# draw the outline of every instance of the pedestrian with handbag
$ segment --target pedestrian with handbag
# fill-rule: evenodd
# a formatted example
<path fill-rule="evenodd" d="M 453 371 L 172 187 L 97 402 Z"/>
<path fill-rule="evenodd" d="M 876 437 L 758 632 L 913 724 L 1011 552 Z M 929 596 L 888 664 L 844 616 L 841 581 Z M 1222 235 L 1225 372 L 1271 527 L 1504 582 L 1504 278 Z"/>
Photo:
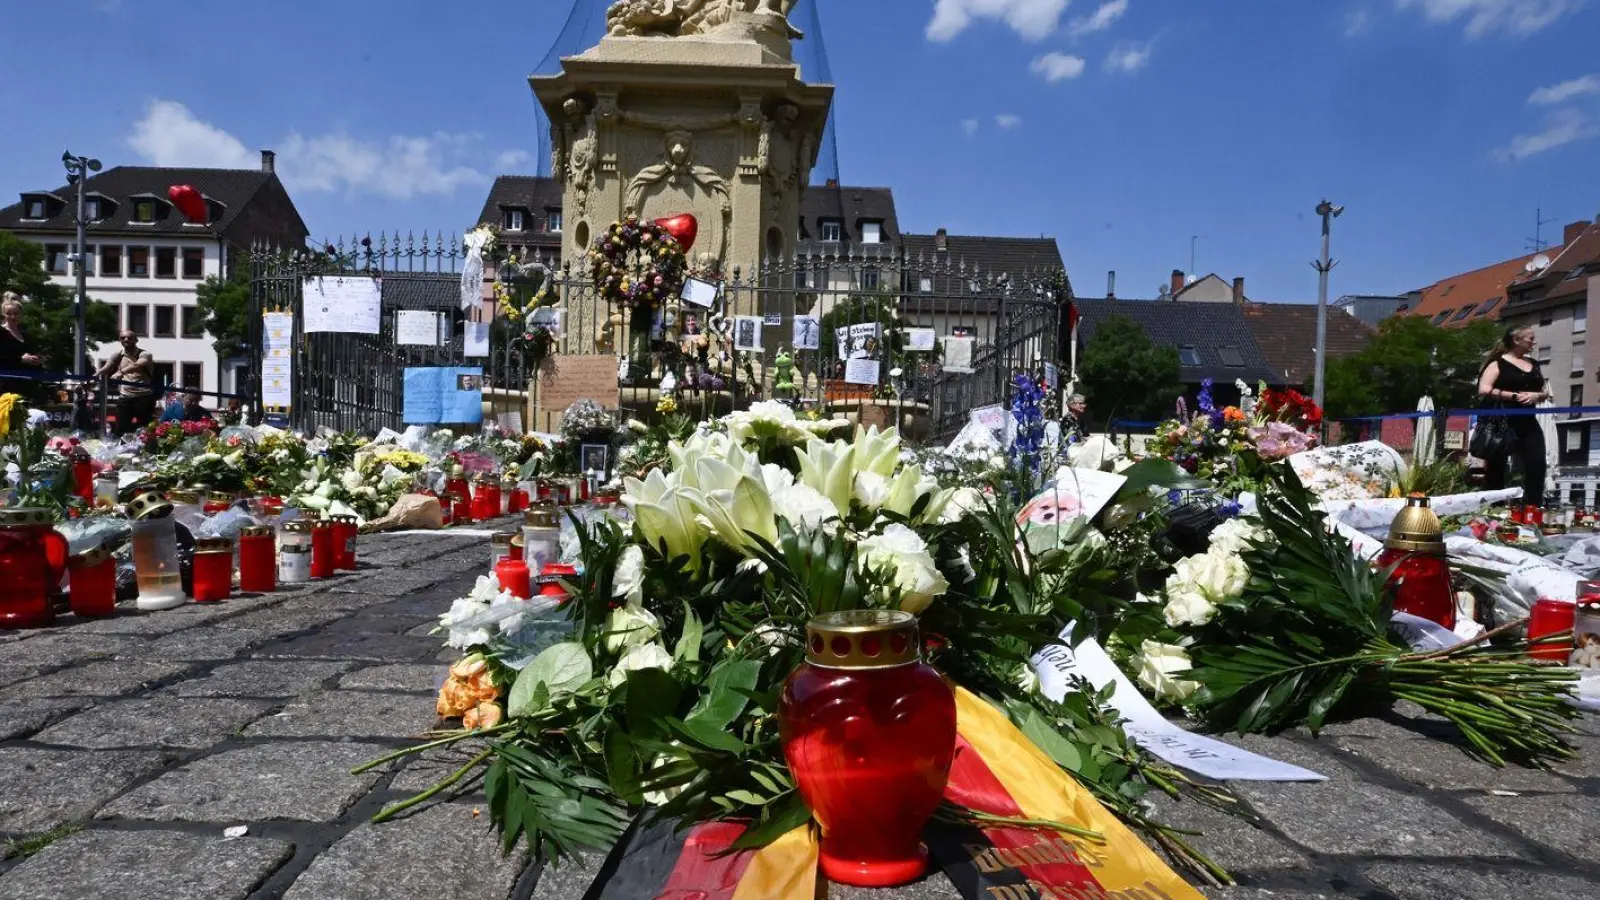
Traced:
<path fill-rule="evenodd" d="M 1481 415 L 1470 448 L 1470 453 L 1486 462 L 1485 486 L 1490 489 L 1505 488 L 1511 456 L 1516 458 L 1523 474 L 1523 506 L 1542 506 L 1547 466 L 1545 440 L 1536 414 Z M 1538 362 L 1529 355 L 1537 341 L 1533 327 L 1521 326 L 1508 329 L 1486 355 L 1478 382 L 1478 393 L 1485 409 L 1531 409 L 1550 397 L 1547 383 Z"/>

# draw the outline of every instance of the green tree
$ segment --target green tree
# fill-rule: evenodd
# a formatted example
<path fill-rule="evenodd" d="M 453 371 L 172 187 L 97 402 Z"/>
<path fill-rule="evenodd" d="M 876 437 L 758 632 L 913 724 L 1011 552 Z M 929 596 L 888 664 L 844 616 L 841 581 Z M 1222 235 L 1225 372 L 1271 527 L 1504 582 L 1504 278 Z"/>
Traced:
<path fill-rule="evenodd" d="M 213 347 L 220 361 L 241 354 L 249 340 L 250 283 L 247 275 L 237 270 L 228 280 L 214 276 L 208 277 L 197 288 L 196 306 L 206 330 L 213 337 Z"/>
<path fill-rule="evenodd" d="M 12 291 L 24 296 L 23 321 L 26 332 L 37 344 L 48 371 L 72 371 L 75 323 L 71 289 L 51 282 L 44 270 L 44 246 L 8 233 L 0 233 L 0 291 Z M 117 311 L 110 305 L 90 299 L 85 312 L 86 332 L 86 351 L 92 357 L 101 342 L 115 341 L 117 329 Z"/>
<path fill-rule="evenodd" d="M 1395 316 L 1381 322 L 1375 339 L 1360 353 L 1328 361 L 1325 397 L 1326 414 L 1334 418 L 1378 415 L 1413 411 L 1422 395 L 1432 396 L 1436 409 L 1471 407 L 1476 400 L 1476 380 L 1481 370 L 1482 356 L 1500 336 L 1504 326 L 1494 322 L 1479 320 L 1464 328 L 1441 328 L 1420 316 Z"/>
<path fill-rule="evenodd" d="M 1098 324 L 1079 361 L 1078 372 L 1093 415 L 1100 421 L 1108 421 L 1113 418 L 1143 420 L 1164 418 L 1172 413 L 1175 400 L 1182 393 L 1180 360 L 1176 348 L 1153 345 L 1142 328 L 1128 316 L 1113 315 Z"/>

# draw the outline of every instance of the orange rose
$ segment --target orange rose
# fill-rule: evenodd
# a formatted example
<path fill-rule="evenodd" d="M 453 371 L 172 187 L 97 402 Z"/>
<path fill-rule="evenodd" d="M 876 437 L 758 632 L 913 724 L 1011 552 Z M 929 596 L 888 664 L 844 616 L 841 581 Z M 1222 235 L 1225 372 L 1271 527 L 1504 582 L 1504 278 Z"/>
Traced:
<path fill-rule="evenodd" d="M 1245 416 L 1242 410 L 1235 406 L 1229 406 L 1224 409 L 1224 420 L 1230 422 L 1241 422 L 1245 421 Z"/>
<path fill-rule="evenodd" d="M 450 667 L 450 675 L 456 679 L 466 680 L 486 670 L 487 662 L 481 654 L 474 653 L 459 660 Z"/>
<path fill-rule="evenodd" d="M 499 689 L 495 686 L 490 672 L 483 670 L 466 681 L 466 687 L 478 701 L 490 701 L 499 698 Z"/>
<path fill-rule="evenodd" d="M 494 703 L 485 701 L 478 704 L 473 708 L 465 712 L 462 718 L 463 727 L 470 730 L 493 728 L 503 720 L 503 713 L 501 707 Z"/>
<path fill-rule="evenodd" d="M 463 681 L 451 677 L 442 687 L 436 706 L 437 715 L 448 718 L 453 718 L 461 716 L 472 708 L 479 700 Z"/>

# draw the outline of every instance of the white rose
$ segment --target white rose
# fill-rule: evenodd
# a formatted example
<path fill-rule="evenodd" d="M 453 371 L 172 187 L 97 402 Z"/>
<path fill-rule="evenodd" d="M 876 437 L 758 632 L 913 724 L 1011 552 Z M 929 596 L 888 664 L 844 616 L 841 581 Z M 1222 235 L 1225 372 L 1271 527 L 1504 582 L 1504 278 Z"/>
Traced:
<path fill-rule="evenodd" d="M 1194 668 L 1191 659 L 1183 647 L 1145 639 L 1132 659 L 1138 670 L 1138 682 L 1159 699 L 1179 703 L 1184 701 L 1200 687 L 1198 683 L 1173 677 Z"/>
<path fill-rule="evenodd" d="M 1216 614 L 1216 607 L 1204 594 L 1193 590 L 1172 590 L 1169 582 L 1168 600 L 1163 612 L 1165 620 L 1170 627 L 1178 627 L 1189 625 L 1198 626 L 1208 624 Z"/>
<path fill-rule="evenodd" d="M 1263 530 L 1255 527 L 1242 518 L 1234 518 L 1226 521 L 1213 530 L 1210 536 L 1210 552 L 1220 554 L 1238 554 L 1250 548 L 1250 543 L 1262 540 L 1265 535 Z"/>
<path fill-rule="evenodd" d="M 868 510 L 877 510 L 883 503 L 887 499 L 890 485 L 886 478 L 871 472 L 858 472 L 855 476 L 852 495 L 855 500 Z"/>
<path fill-rule="evenodd" d="M 353 492 L 362 485 L 362 479 L 360 473 L 353 468 L 344 472 L 339 479 L 340 485 L 346 492 Z"/>
<path fill-rule="evenodd" d="M 659 643 L 647 643 L 631 647 L 624 653 L 608 676 L 608 684 L 612 687 L 619 686 L 626 682 L 627 672 L 651 668 L 658 668 L 668 672 L 672 669 L 673 657 Z"/>
<path fill-rule="evenodd" d="M 625 605 L 610 612 L 606 626 L 607 632 L 604 638 L 604 645 L 609 652 L 616 653 L 651 642 L 660 632 L 660 622 L 656 616 L 641 606 Z"/>
<path fill-rule="evenodd" d="M 761 466 L 762 482 L 769 497 L 775 497 L 794 484 L 794 476 L 786 469 L 775 464 L 768 463 Z"/>
<path fill-rule="evenodd" d="M 950 586 L 938 569 L 922 538 L 907 526 L 896 523 L 887 526 L 882 533 L 862 540 L 859 544 L 861 563 L 868 569 L 890 572 L 893 585 L 902 592 L 901 609 L 916 614 L 924 611 L 934 598 L 944 592 Z"/>
<path fill-rule="evenodd" d="M 954 491 L 950 499 L 941 512 L 939 518 L 939 523 L 946 524 L 958 521 L 969 514 L 986 508 L 986 502 L 983 493 L 976 488 L 968 487 L 962 487 Z"/>
<path fill-rule="evenodd" d="M 1215 553 L 1208 553 L 1198 557 L 1198 563 L 1192 568 L 1193 582 L 1214 600 L 1219 601 L 1236 597 L 1242 594 L 1249 581 L 1250 573 L 1248 566 L 1236 555 L 1227 555 Z"/>
<path fill-rule="evenodd" d="M 629 545 L 623 552 L 617 564 L 613 577 L 613 596 L 624 599 L 629 604 L 636 605 L 642 601 L 643 595 L 642 585 L 643 581 L 644 556 L 641 548 L 636 545 Z"/>
<path fill-rule="evenodd" d="M 797 483 L 773 496 L 773 508 L 795 527 L 816 530 L 823 527 L 825 522 L 839 519 L 839 511 L 830 500 L 810 485 Z"/>

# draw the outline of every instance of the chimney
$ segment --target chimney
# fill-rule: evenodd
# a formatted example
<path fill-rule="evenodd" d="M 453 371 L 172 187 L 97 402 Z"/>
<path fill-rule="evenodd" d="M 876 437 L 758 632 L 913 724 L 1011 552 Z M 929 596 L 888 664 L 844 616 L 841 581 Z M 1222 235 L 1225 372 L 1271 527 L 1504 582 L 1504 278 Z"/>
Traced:
<path fill-rule="evenodd" d="M 1236 306 L 1242 306 L 1247 302 L 1245 297 L 1244 286 L 1244 277 L 1234 277 L 1232 284 L 1232 299 Z"/>
<path fill-rule="evenodd" d="M 1590 223 L 1586 221 L 1579 221 L 1568 224 L 1564 227 L 1562 245 L 1569 245 L 1573 242 L 1589 227 Z M 1596 222 L 1600 222 L 1600 217 L 1596 217 Z"/>
<path fill-rule="evenodd" d="M 1106 299 L 1115 299 L 1115 288 L 1116 274 L 1115 270 L 1109 270 L 1107 279 Z"/>
<path fill-rule="evenodd" d="M 270 174 L 275 173 L 275 151 L 264 149 L 260 151 L 261 161 L 261 170 L 266 173 Z"/>
<path fill-rule="evenodd" d="M 948 230 L 942 227 L 935 232 L 935 248 L 936 252 L 948 252 Z"/>
<path fill-rule="evenodd" d="M 1171 273 L 1170 280 L 1170 294 L 1175 296 L 1179 292 L 1185 287 L 1185 273 L 1175 268 Z"/>

